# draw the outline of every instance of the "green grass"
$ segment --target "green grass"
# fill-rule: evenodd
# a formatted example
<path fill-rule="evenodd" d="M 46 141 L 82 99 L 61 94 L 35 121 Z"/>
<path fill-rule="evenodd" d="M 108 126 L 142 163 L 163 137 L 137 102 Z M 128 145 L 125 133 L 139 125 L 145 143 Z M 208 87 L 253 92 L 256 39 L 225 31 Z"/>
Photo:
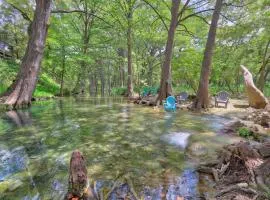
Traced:
<path fill-rule="evenodd" d="M 259 138 L 258 134 L 255 133 L 250 130 L 246 127 L 240 127 L 238 130 L 238 135 L 241 137 L 248 139 L 258 140 Z"/>
<path fill-rule="evenodd" d="M 7 87 L 4 85 L 0 85 L 0 94 L 1 94 L 6 91 Z"/>
<path fill-rule="evenodd" d="M 245 127 L 242 127 L 238 129 L 238 132 L 239 136 L 243 137 L 244 138 L 249 138 L 253 136 L 253 132 L 249 130 L 249 129 Z"/>
<path fill-rule="evenodd" d="M 1 94 L 7 90 L 7 89 L 12 83 L 16 78 L 17 72 L 19 67 L 18 63 L 17 63 L 13 61 L 0 60 L 0 94 Z M 59 91 L 59 84 L 58 84 L 52 79 L 50 77 L 43 73 L 40 78 L 33 96 L 36 97 L 50 97 L 55 95 L 60 92 Z"/>
<path fill-rule="evenodd" d="M 60 86 L 52 79 L 45 74 L 42 74 L 39 80 L 33 96 L 36 97 L 50 97 L 54 96 L 59 93 Z"/>

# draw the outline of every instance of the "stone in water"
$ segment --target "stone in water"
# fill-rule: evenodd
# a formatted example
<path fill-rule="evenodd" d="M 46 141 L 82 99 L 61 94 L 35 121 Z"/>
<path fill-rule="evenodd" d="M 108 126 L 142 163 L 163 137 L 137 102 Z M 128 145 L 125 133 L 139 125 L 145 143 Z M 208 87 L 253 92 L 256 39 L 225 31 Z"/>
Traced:
<path fill-rule="evenodd" d="M 167 135 L 163 138 L 170 144 L 175 145 L 180 148 L 185 149 L 188 144 L 188 139 L 191 134 L 190 133 L 182 132 L 174 132 L 172 133 Z"/>

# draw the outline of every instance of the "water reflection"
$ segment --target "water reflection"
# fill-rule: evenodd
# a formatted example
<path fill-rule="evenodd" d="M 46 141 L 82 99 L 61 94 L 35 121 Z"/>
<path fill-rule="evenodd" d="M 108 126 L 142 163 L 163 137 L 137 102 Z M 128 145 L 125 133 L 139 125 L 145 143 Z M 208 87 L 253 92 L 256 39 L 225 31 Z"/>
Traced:
<path fill-rule="evenodd" d="M 17 110 L 14 110 L 6 112 L 6 116 L 9 121 L 13 123 L 17 126 L 21 127 L 22 126 L 31 126 L 32 124 L 31 114 L 30 114 L 29 110 L 23 110 L 15 111 Z"/>
<path fill-rule="evenodd" d="M 53 101 L 38 103 L 28 110 L 13 111 L 0 115 L 0 152 L 4 152 L 1 157 L 0 172 L 1 177 L 0 188 L 0 199 L 61 199 L 67 190 L 68 168 L 71 152 L 75 149 L 79 149 L 84 155 L 87 162 L 88 174 L 91 180 L 91 184 L 97 187 L 101 196 L 107 195 L 115 183 L 119 183 L 118 190 L 124 190 L 122 196 L 130 190 L 137 195 L 146 199 L 173 198 L 177 195 L 187 196 L 196 193 L 194 187 L 189 185 L 186 181 L 196 185 L 195 176 L 192 172 L 184 170 L 190 168 L 190 161 L 186 159 L 186 155 L 192 155 L 192 160 L 196 156 L 194 150 L 200 145 L 206 148 L 206 156 L 211 153 L 222 144 L 233 141 L 225 136 L 216 136 L 215 132 L 220 126 L 224 119 L 181 112 L 171 113 L 157 112 L 151 108 L 128 104 L 123 99 L 103 98 L 66 98 Z M 189 193 L 183 192 L 178 186 L 186 182 Z M 183 148 L 187 143 L 187 149 L 178 147 L 176 141 L 183 143 Z M 14 180 L 21 180 L 16 183 L 17 187 L 11 191 Z M 110 195 L 111 199 L 115 198 L 116 191 Z M 6 160 L 4 155 L 10 155 L 10 161 Z M 164 140 L 168 135 L 170 140 Z M 189 134 L 188 138 L 183 133 Z M 188 178 L 179 178 L 184 176 Z"/>

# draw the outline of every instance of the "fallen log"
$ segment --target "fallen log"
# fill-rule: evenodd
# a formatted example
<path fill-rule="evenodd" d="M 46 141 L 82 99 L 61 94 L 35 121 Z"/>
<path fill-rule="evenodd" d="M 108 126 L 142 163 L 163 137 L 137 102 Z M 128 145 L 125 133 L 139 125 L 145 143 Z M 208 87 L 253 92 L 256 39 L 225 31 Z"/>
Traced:
<path fill-rule="evenodd" d="M 252 75 L 249 71 L 245 66 L 241 65 L 241 68 L 243 73 L 245 84 L 246 92 L 248 97 L 248 101 L 250 106 L 255 108 L 257 109 L 261 109 L 265 108 L 268 103 L 269 103 L 267 99 L 264 95 L 255 85 L 253 81 L 253 79 Z"/>

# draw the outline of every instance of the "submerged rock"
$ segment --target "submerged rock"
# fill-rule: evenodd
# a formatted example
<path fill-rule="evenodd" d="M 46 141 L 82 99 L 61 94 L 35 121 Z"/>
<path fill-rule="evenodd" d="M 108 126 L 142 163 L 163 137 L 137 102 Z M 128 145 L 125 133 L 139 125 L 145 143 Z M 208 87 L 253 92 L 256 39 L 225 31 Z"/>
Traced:
<path fill-rule="evenodd" d="M 166 199 L 168 200 L 175 199 L 186 199 L 193 200 L 198 199 L 197 185 L 198 183 L 198 177 L 197 173 L 194 170 L 188 169 L 183 172 L 183 174 L 178 179 L 176 184 L 173 184 L 169 186 L 168 191 L 166 195 Z"/>
<path fill-rule="evenodd" d="M 10 151 L 8 150 L 0 150 L 0 181 L 4 181 L 6 177 L 10 175 L 23 170 L 26 169 L 28 158 L 25 151 L 24 147 L 18 147 Z"/>
<path fill-rule="evenodd" d="M 19 180 L 15 180 L 9 188 L 9 191 L 14 191 L 18 188 L 23 185 L 23 182 Z"/>
<path fill-rule="evenodd" d="M 182 174 L 171 182 L 165 184 L 161 182 L 159 186 L 155 187 L 145 186 L 142 188 L 135 188 L 131 181 L 132 180 L 122 180 L 125 182 L 113 181 L 99 181 L 101 180 L 95 182 L 94 190 L 97 196 L 104 200 L 106 196 L 108 200 L 114 200 L 125 199 L 134 200 L 138 199 L 149 200 L 164 200 L 162 199 L 171 200 L 183 200 L 181 199 L 190 200 L 195 200 L 200 199 L 198 193 L 197 189 L 198 179 L 198 174 L 195 170 L 191 169 L 185 169 Z"/>
<path fill-rule="evenodd" d="M 32 197 L 33 196 L 26 196 L 22 199 L 25 200 L 41 200 L 41 198 L 38 192 L 36 195 Z"/>
<path fill-rule="evenodd" d="M 208 152 L 208 150 L 206 146 L 206 144 L 199 142 L 195 142 L 193 143 L 188 147 L 187 154 L 189 154 L 189 155 L 197 157 L 206 156 Z"/>
<path fill-rule="evenodd" d="M 183 149 L 185 149 L 188 144 L 188 142 L 189 136 L 192 134 L 185 132 L 176 132 L 169 134 L 163 137 L 163 139 L 169 143 L 170 144 L 174 145 Z"/>

